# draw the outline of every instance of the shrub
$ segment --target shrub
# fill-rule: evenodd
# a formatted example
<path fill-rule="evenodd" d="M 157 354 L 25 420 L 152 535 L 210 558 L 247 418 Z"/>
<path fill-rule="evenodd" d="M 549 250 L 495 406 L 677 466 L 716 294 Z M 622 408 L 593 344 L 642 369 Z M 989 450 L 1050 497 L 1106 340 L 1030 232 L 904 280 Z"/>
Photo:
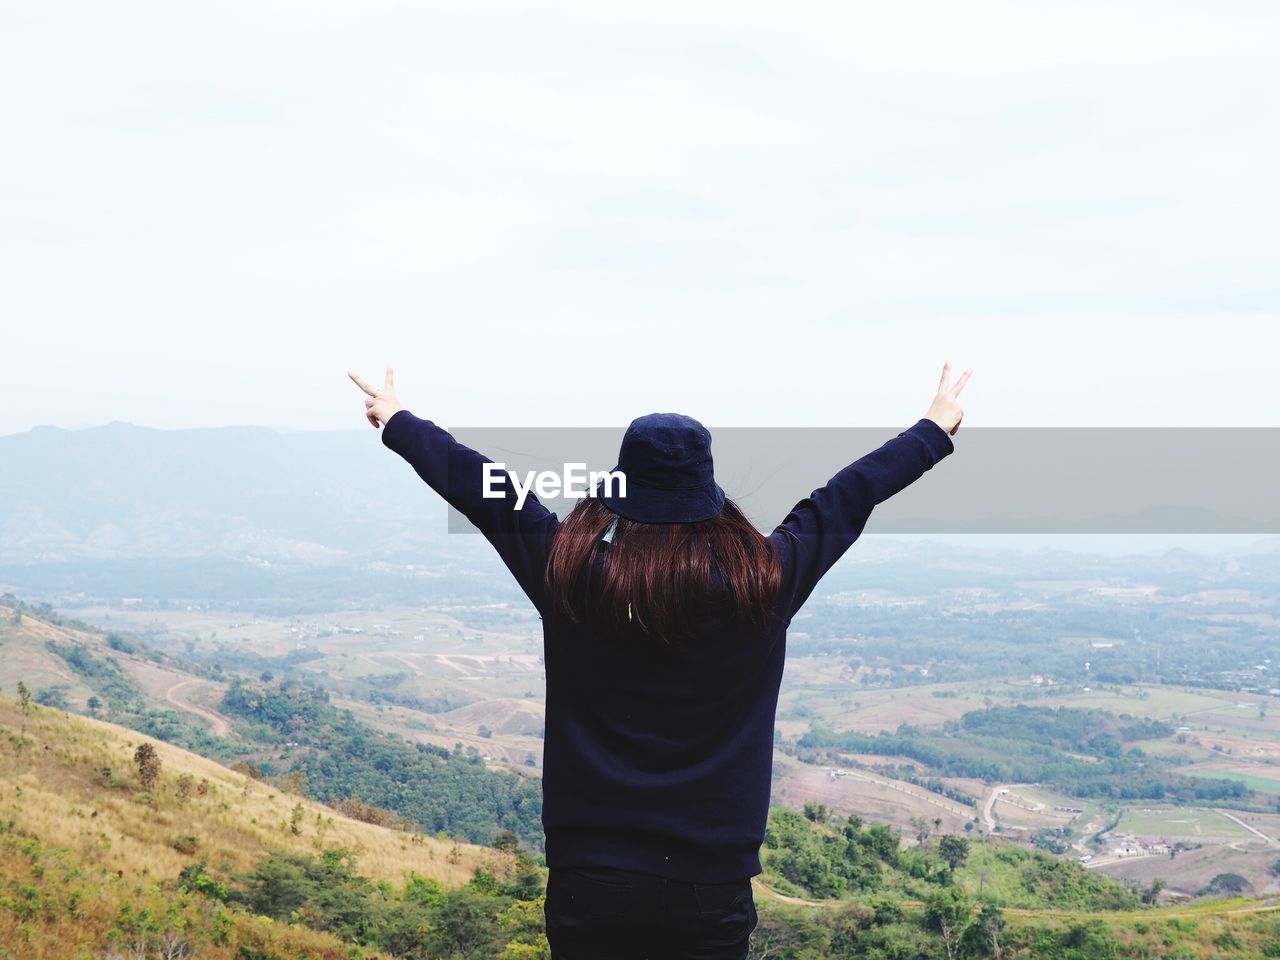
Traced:
<path fill-rule="evenodd" d="M 158 753 L 150 743 L 144 742 L 138 746 L 134 754 L 134 760 L 137 767 L 140 782 L 144 790 L 149 791 L 153 790 L 159 778 L 161 763 Z"/>
<path fill-rule="evenodd" d="M 1199 891 L 1199 895 L 1219 895 L 1234 896 L 1248 891 L 1251 887 L 1250 883 L 1243 876 L 1233 873 L 1223 873 L 1214 876 L 1208 884 Z"/>

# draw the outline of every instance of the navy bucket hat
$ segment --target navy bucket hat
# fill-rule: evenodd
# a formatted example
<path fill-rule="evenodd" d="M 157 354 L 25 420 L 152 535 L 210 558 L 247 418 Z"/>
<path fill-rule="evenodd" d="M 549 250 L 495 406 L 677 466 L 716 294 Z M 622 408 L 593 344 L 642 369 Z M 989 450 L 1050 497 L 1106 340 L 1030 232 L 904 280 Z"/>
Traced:
<path fill-rule="evenodd" d="M 625 496 L 620 496 L 622 486 L 615 481 L 607 487 L 609 495 L 596 494 L 608 509 L 627 519 L 644 523 L 696 522 L 711 519 L 721 512 L 725 499 L 724 491 L 714 480 L 710 434 L 702 424 L 691 417 L 674 413 L 654 413 L 633 420 L 624 435 L 615 472 L 625 475 Z"/>

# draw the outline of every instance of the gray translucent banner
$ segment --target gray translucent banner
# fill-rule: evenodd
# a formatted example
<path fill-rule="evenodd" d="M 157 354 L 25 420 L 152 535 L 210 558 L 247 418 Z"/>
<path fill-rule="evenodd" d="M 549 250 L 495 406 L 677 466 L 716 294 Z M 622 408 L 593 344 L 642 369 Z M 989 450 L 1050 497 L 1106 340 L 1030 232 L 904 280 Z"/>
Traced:
<path fill-rule="evenodd" d="M 953 439 L 956 450 L 895 496 L 875 507 L 865 530 L 876 533 L 1080 533 L 1103 534 L 1166 533 L 1280 533 L 1280 428 L 1039 428 L 963 427 Z M 906 428 L 711 428 L 717 482 L 760 529 L 771 531 L 795 505 L 848 464 L 873 451 Z M 454 438 L 522 476 L 533 470 L 563 474 L 566 463 L 582 463 L 587 470 L 612 471 L 625 428 L 483 428 L 453 428 Z M 562 518 L 579 501 L 561 496 L 537 498 Z M 450 508 L 450 532 L 475 532 L 469 521 Z"/>

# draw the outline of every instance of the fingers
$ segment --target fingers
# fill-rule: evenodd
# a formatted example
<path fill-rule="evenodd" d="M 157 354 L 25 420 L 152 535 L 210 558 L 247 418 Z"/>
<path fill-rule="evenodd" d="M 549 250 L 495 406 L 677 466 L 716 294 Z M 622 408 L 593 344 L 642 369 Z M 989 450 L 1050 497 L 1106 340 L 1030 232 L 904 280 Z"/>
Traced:
<path fill-rule="evenodd" d="M 377 391 L 350 370 L 348 373 L 349 377 L 365 392 L 371 396 L 378 396 Z"/>
<path fill-rule="evenodd" d="M 372 426 L 375 428 L 379 428 L 379 423 L 376 417 L 372 413 L 368 413 L 367 418 Z"/>
<path fill-rule="evenodd" d="M 950 362 L 946 361 L 943 368 L 938 391 L 939 394 L 943 393 L 948 389 L 948 385 L 950 369 Z"/>
<path fill-rule="evenodd" d="M 383 390 L 389 393 L 394 393 L 393 370 L 389 365 L 386 371 Z"/>
<path fill-rule="evenodd" d="M 968 368 L 957 381 L 955 385 L 952 389 L 952 397 L 958 396 L 964 386 L 972 374 L 972 368 Z"/>

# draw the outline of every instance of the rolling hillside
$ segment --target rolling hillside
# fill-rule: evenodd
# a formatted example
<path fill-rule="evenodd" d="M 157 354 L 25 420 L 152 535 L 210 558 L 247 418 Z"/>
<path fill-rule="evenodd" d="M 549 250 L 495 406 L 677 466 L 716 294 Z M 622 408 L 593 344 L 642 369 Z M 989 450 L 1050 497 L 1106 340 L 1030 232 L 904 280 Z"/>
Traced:
<path fill-rule="evenodd" d="M 364 822 L 123 727 L 0 696 L 0 957 L 4 960 L 147 957 L 271 960 L 401 957 L 547 958 L 541 923 L 542 873 L 512 844 L 478 847 Z M 1181 908 L 1135 908 L 1135 894 L 1078 867 L 1006 842 L 974 840 L 952 880 L 934 843 L 898 850 L 896 832 L 881 825 L 824 825 L 778 808 L 764 854 L 767 870 L 755 883 L 761 923 L 752 956 L 799 960 L 815 957 L 947 956 L 938 918 L 947 913 L 967 926 L 961 957 L 989 957 L 983 932 L 998 924 L 1004 957 L 1271 957 L 1280 941 L 1280 917 L 1274 900 L 1212 900 Z M 160 762 L 156 781 L 148 788 L 135 754 L 147 744 Z"/>
<path fill-rule="evenodd" d="M 100 717 L 233 766 L 242 761 L 273 777 L 303 776 L 306 796 L 332 803 L 353 796 L 411 818 L 422 830 L 459 835 L 473 843 L 487 844 L 506 828 L 538 848 L 541 843 L 540 786 L 524 775 L 526 762 L 541 742 L 526 735 L 519 751 L 506 757 L 511 766 L 498 769 L 475 747 L 457 746 L 460 739 L 488 746 L 489 740 L 474 734 L 444 737 L 439 744 L 407 743 L 402 731 L 361 709 L 361 716 L 337 705 L 313 683 L 284 678 L 265 684 L 258 673 L 224 673 L 221 667 L 200 664 L 179 652 L 167 653 L 117 632 L 103 632 L 44 608 L 34 608 L 9 597 L 11 605 L 0 604 L 0 675 L 9 678 L 0 691 L 13 695 L 15 682 L 23 680 L 37 703 Z M 253 692 L 243 695 L 241 685 L 248 682 Z"/>
<path fill-rule="evenodd" d="M 25 715 L 18 700 L 0 696 L 0 957 L 27 960 L 109 956 L 113 941 L 125 946 L 146 932 L 158 940 L 173 933 L 207 958 L 282 957 L 345 958 L 351 955 L 336 937 L 299 926 L 282 925 L 178 889 L 182 871 L 206 856 L 209 876 L 227 877 L 252 871 L 267 851 L 320 858 L 347 850 L 359 874 L 396 892 L 410 883 L 448 889 L 463 887 L 479 869 L 500 878 L 511 874 L 515 861 L 511 853 L 406 832 L 352 818 L 162 742 L 115 725 L 32 704 Z M 142 743 L 152 746 L 159 761 L 158 779 L 146 790 L 133 754 Z"/>

